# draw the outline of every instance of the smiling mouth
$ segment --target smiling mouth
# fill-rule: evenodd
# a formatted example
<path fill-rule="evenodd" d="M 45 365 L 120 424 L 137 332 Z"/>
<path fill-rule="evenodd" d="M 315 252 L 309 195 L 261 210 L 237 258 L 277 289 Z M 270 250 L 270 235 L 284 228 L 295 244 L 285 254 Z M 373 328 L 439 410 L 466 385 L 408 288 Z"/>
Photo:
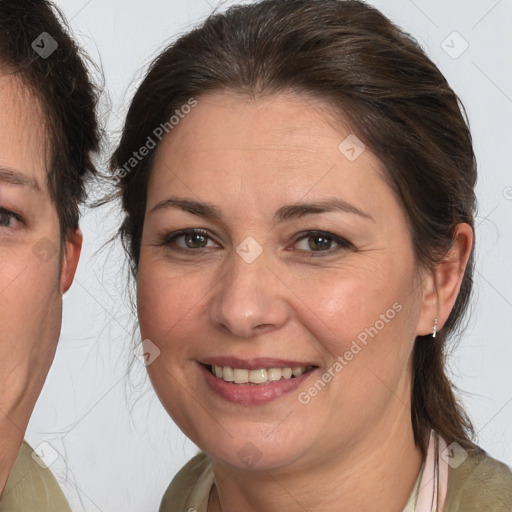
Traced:
<path fill-rule="evenodd" d="M 311 371 L 316 367 L 312 366 L 302 366 L 294 367 L 272 368 L 245 369 L 222 366 L 212 365 L 208 367 L 211 373 L 220 380 L 234 384 L 247 384 L 262 385 L 284 380 L 291 380 Z"/>

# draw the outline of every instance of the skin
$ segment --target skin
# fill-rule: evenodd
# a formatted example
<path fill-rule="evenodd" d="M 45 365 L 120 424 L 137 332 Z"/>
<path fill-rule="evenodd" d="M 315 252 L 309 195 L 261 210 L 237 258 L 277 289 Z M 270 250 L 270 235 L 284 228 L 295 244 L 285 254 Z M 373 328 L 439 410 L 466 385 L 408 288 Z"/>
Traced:
<path fill-rule="evenodd" d="M 78 229 L 69 232 L 65 241 L 61 242 L 58 216 L 46 185 L 47 151 L 43 119 L 38 104 L 19 78 L 12 75 L 0 75 L 0 327 L 0 491 L 1 493 L 21 445 L 29 419 L 52 362 L 60 332 L 62 311 L 62 296 L 72 283 L 81 250 L 82 236 Z"/>
<path fill-rule="evenodd" d="M 147 368 L 154 387 L 167 411 L 190 439 L 212 457 L 216 485 L 209 502 L 208 511 L 264 510 L 353 511 L 402 511 L 421 467 L 422 455 L 414 443 L 410 412 L 411 376 L 410 360 L 415 336 L 431 333 L 435 317 L 441 330 L 454 304 L 473 242 L 472 229 L 466 224 L 459 224 L 457 241 L 445 262 L 432 272 L 418 267 L 403 209 L 384 179 L 380 162 L 368 149 L 351 162 L 337 148 L 351 131 L 332 117 L 326 104 L 293 93 L 255 99 L 229 92 L 215 92 L 198 98 L 198 104 L 160 145 L 149 182 L 138 273 L 138 308 L 142 338 L 151 340 L 162 352 Z M 244 406 L 224 400 L 208 387 L 196 361 L 212 356 L 269 357 L 313 363 L 317 367 L 297 389 L 267 404 Z M 336 356 L 345 354 L 354 339 L 397 302 L 403 309 L 305 406 L 297 398 L 331 367 Z M 272 217 L 281 206 L 302 201 L 314 202 L 333 197 L 341 198 L 370 215 L 372 219 L 340 211 L 316 213 L 274 224 Z M 212 220 L 175 208 L 152 209 L 170 196 L 212 203 L 222 212 L 222 220 Z M 187 246 L 184 236 L 165 245 L 166 236 L 180 229 L 205 228 L 208 232 L 206 247 Z M 349 246 L 338 245 L 334 237 L 325 250 L 309 246 L 303 232 L 320 229 L 351 242 Z M 253 263 L 247 263 L 235 250 L 248 235 L 253 237 L 264 251 Z M 245 448 L 257 454 L 249 468 L 238 452 Z"/>

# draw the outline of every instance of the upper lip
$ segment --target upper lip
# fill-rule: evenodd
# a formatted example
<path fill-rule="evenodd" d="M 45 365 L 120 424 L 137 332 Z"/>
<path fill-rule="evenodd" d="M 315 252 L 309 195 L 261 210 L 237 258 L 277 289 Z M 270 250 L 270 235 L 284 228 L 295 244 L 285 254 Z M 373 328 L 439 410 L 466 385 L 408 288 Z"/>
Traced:
<path fill-rule="evenodd" d="M 251 370 L 252 369 L 272 368 L 305 367 L 317 366 L 309 362 L 291 360 L 287 360 L 276 358 L 262 357 L 246 359 L 242 359 L 237 357 L 227 356 L 219 356 L 217 357 L 210 357 L 199 360 L 200 363 L 209 366 L 217 366 Z"/>

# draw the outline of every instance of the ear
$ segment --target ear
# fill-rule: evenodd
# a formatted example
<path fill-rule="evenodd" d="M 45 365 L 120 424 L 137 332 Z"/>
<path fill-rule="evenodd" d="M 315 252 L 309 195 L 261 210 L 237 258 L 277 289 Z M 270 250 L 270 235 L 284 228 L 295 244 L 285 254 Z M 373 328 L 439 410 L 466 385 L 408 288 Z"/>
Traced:
<path fill-rule="evenodd" d="M 423 299 L 418 323 L 415 335 L 425 335 L 433 333 L 434 319 L 438 318 L 437 331 L 440 331 L 446 322 L 452 310 L 460 290 L 466 267 L 473 248 L 474 234 L 471 226 L 465 223 L 461 223 L 457 225 L 454 244 L 448 252 L 442 262 L 437 265 L 434 270 L 423 275 L 422 283 Z"/>
<path fill-rule="evenodd" d="M 61 295 L 68 291 L 73 281 L 79 260 L 82 246 L 83 238 L 82 231 L 78 228 L 68 232 L 65 244 L 60 280 L 60 287 Z"/>

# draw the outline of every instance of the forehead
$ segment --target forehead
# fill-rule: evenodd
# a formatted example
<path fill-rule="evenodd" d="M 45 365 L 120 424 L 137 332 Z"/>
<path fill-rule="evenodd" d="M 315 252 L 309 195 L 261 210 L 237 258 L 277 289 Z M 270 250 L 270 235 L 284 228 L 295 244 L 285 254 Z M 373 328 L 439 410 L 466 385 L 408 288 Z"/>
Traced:
<path fill-rule="evenodd" d="M 158 149 L 149 185 L 150 203 L 171 190 L 189 197 L 192 193 L 222 200 L 229 196 L 239 198 L 246 205 L 249 200 L 262 205 L 265 200 L 289 201 L 307 194 L 309 199 L 329 191 L 344 192 L 371 204 L 374 196 L 381 196 L 386 184 L 381 178 L 383 174 L 380 160 L 368 151 L 364 151 L 355 161 L 348 160 L 339 145 L 352 133 L 328 102 L 292 93 L 253 99 L 241 94 L 217 92 L 197 98 L 197 106 L 188 113 L 162 142 Z"/>
<path fill-rule="evenodd" d="M 341 134 L 349 129 L 341 123 L 341 116 L 336 117 L 332 106 L 328 103 L 312 97 L 296 93 L 285 93 L 269 96 L 253 98 L 248 95 L 225 91 L 220 91 L 203 95 L 197 99 L 197 106 L 190 111 L 164 141 L 164 146 L 169 144 L 184 151 L 198 149 L 205 151 L 222 151 L 226 149 L 243 151 L 252 148 L 261 148 L 273 152 L 280 149 L 290 149 L 304 155 L 321 152 L 322 148 L 317 147 L 315 139 L 330 143 L 325 139 L 330 137 L 335 145 Z"/>
<path fill-rule="evenodd" d="M 35 182 L 41 190 L 46 190 L 46 176 L 48 148 L 47 137 L 43 114 L 38 101 L 30 90 L 17 74 L 0 74 L 0 167 L 17 170 Z"/>

